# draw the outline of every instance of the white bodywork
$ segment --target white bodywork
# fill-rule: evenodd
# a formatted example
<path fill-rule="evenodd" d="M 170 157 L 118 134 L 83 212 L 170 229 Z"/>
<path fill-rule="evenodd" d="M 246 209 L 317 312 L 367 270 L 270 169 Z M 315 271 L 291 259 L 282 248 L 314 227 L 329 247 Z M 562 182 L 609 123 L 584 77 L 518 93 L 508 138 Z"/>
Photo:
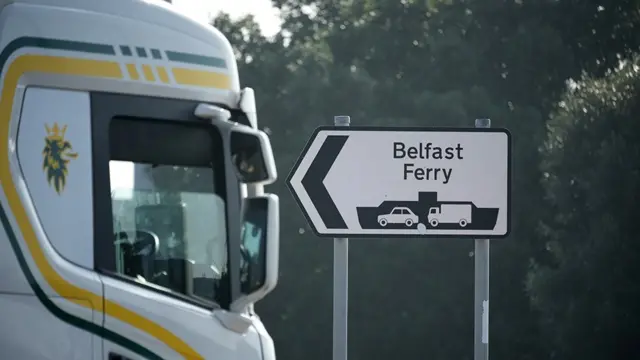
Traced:
<path fill-rule="evenodd" d="M 245 333 L 231 330 L 219 320 L 234 316 L 221 308 L 213 311 L 94 272 L 93 235 L 91 131 L 90 125 L 91 109 L 90 92 L 95 91 L 215 103 L 237 110 L 241 99 L 239 79 L 232 49 L 227 39 L 211 26 L 197 23 L 171 10 L 169 4 L 131 0 L 18 0 L 0 2 L 0 59 L 2 88 L 0 108 L 0 221 L 0 346 L 2 358 L 38 360 L 107 360 L 111 351 L 125 359 L 178 359 L 275 360 L 272 340 L 257 316 L 246 313 L 252 324 Z M 47 124 L 59 120 L 69 125 L 66 136 L 79 156 L 73 163 L 73 176 L 68 176 L 64 196 L 60 196 L 47 185 L 42 169 L 42 144 Z M 256 127 L 254 114 L 249 118 Z"/>
<path fill-rule="evenodd" d="M 438 222 L 434 224 L 442 223 L 444 224 L 453 223 L 457 223 L 463 226 L 472 222 L 472 206 L 469 204 L 441 204 L 439 208 L 435 207 L 430 209 L 428 216 L 428 220 L 433 226 L 434 220 Z"/>

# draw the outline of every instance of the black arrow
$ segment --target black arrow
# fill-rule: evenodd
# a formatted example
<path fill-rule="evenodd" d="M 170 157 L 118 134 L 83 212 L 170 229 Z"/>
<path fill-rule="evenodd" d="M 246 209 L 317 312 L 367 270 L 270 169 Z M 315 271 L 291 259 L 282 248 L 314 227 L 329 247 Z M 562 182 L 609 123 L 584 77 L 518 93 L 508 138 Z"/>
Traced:
<path fill-rule="evenodd" d="M 348 229 L 345 222 L 328 192 L 323 182 L 338 156 L 347 140 L 349 136 L 329 135 L 325 140 L 308 169 L 301 182 L 302 185 L 316 209 L 327 229 Z"/>

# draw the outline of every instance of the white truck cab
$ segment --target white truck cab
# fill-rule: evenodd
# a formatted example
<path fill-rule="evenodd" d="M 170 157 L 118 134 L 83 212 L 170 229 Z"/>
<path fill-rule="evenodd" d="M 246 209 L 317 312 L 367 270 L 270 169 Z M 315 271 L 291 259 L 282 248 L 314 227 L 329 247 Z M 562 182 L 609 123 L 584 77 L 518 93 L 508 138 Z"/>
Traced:
<path fill-rule="evenodd" d="M 275 360 L 273 342 L 252 306 L 271 291 L 277 284 L 279 245 L 279 215 L 277 195 L 263 193 L 262 187 L 278 178 L 268 135 L 258 130 L 253 89 L 241 89 L 235 58 L 228 40 L 213 27 L 195 22 L 171 9 L 171 5 L 161 1 L 119 0 L 0 0 L 0 327 L 1 358 L 33 360 L 221 359 L 228 360 Z"/>

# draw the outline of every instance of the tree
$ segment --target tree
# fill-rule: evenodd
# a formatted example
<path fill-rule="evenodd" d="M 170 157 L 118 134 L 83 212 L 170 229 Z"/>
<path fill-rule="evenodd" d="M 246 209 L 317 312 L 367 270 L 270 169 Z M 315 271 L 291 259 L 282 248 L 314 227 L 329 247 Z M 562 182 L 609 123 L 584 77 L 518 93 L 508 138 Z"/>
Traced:
<path fill-rule="evenodd" d="M 602 79 L 585 77 L 564 96 L 559 109 L 550 119 L 548 136 L 543 149 L 543 181 L 547 194 L 548 207 L 554 214 L 553 219 L 541 225 L 555 263 L 546 265 L 534 263 L 529 282 L 532 299 L 543 315 L 542 322 L 551 343 L 550 353 L 561 359 L 607 359 L 636 358 L 640 356 L 635 340 L 640 334 L 636 321 L 640 313 L 640 284 L 637 277 L 640 272 L 640 244 L 638 237 L 640 225 L 636 217 L 640 210 L 640 123 L 636 120 L 640 109 L 640 58 L 634 58 Z"/>

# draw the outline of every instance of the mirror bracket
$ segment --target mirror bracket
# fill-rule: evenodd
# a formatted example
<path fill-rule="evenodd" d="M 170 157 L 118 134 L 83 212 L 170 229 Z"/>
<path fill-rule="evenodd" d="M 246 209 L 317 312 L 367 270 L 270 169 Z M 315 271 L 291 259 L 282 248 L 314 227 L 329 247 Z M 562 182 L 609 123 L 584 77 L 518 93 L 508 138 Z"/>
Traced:
<path fill-rule="evenodd" d="M 214 317 L 218 319 L 223 326 L 228 329 L 237 333 L 242 334 L 246 333 L 249 328 L 253 323 L 251 317 L 245 314 L 241 313 L 231 313 L 225 310 L 219 309 L 213 311 Z"/>
<path fill-rule="evenodd" d="M 247 117 L 252 128 L 256 130 L 258 129 L 257 120 L 257 114 L 256 107 L 255 94 L 253 89 L 249 87 L 246 87 L 241 90 L 239 105 L 240 109 L 244 112 Z"/>
<path fill-rule="evenodd" d="M 194 115 L 199 118 L 214 121 L 226 122 L 230 122 L 231 115 L 230 111 L 221 107 L 205 103 L 201 103 L 195 108 Z"/>

